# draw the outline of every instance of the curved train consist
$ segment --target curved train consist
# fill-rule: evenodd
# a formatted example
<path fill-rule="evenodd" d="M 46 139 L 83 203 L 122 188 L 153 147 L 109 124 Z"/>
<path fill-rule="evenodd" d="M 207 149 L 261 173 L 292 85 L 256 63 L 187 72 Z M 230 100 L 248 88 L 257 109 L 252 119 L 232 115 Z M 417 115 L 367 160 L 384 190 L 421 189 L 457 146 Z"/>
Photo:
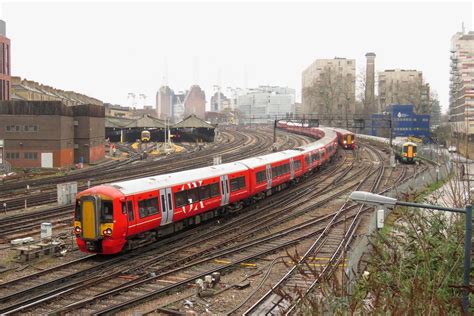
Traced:
<path fill-rule="evenodd" d="M 344 130 L 328 128 L 310 128 L 294 123 L 280 122 L 277 127 L 318 138 L 315 142 L 293 149 L 224 164 L 144 178 L 96 186 L 77 194 L 74 227 L 77 243 L 81 251 L 105 254 L 114 254 L 126 249 L 131 249 L 200 222 L 231 212 L 282 189 L 331 160 L 336 152 L 338 142 L 343 147 L 353 149 L 355 145 L 355 139 L 353 134 Z"/>

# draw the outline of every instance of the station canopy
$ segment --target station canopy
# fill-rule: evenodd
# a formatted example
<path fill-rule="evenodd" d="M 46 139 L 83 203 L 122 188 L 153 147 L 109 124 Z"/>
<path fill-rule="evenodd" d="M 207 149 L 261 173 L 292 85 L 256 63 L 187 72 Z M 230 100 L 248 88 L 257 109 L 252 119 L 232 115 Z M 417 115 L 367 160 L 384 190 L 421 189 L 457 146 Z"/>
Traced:
<path fill-rule="evenodd" d="M 106 121 L 105 123 L 107 128 L 165 128 L 165 123 L 161 120 L 146 114 L 142 116 L 137 118 L 130 118 L 110 117 L 106 117 Z"/>
<path fill-rule="evenodd" d="M 190 115 L 182 121 L 172 126 L 172 128 L 203 128 L 214 129 L 215 127 L 214 125 L 210 124 L 194 115 Z"/>

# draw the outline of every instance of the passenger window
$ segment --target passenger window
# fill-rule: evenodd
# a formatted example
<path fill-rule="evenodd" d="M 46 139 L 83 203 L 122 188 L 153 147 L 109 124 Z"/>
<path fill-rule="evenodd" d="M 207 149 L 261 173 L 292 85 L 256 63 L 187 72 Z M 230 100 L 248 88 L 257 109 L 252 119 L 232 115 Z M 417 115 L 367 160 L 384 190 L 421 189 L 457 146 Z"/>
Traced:
<path fill-rule="evenodd" d="M 175 199 L 176 207 L 181 207 L 186 205 L 187 203 L 187 193 L 186 191 L 183 191 L 175 193 Z"/>
<path fill-rule="evenodd" d="M 122 214 L 127 214 L 127 210 L 126 203 L 124 202 L 121 203 Z"/>
<path fill-rule="evenodd" d="M 190 202 L 190 203 L 194 203 L 198 201 L 199 201 L 199 188 L 196 188 L 188 190 L 187 197 Z"/>
<path fill-rule="evenodd" d="M 204 200 L 210 198 L 211 196 L 210 187 L 211 186 L 207 185 L 199 188 L 199 198 L 200 200 Z"/>
<path fill-rule="evenodd" d="M 237 178 L 233 178 L 235 179 L 230 180 L 231 190 L 232 192 L 235 191 L 239 190 L 243 188 L 245 188 L 245 177 L 239 177 Z"/>
<path fill-rule="evenodd" d="M 158 213 L 158 200 L 155 196 L 155 198 L 152 198 L 144 200 L 138 202 L 139 210 L 139 217 L 142 218 L 153 215 Z"/>
<path fill-rule="evenodd" d="M 112 201 L 103 201 L 102 203 L 102 207 L 101 214 L 102 222 L 106 223 L 113 222 L 113 205 Z"/>
<path fill-rule="evenodd" d="M 127 201 L 128 216 L 128 220 L 131 221 L 135 220 L 134 219 L 133 202 L 131 201 Z"/>
<path fill-rule="evenodd" d="M 80 221 L 81 219 L 81 204 L 79 200 L 76 201 L 75 214 L 75 219 L 76 221 Z"/>
<path fill-rule="evenodd" d="M 265 171 L 260 171 L 256 173 L 256 180 L 257 184 L 264 182 L 265 182 L 266 178 L 265 180 Z"/>
<path fill-rule="evenodd" d="M 214 183 L 210 185 L 210 191 L 211 197 L 216 197 L 220 195 L 219 189 L 219 185 L 218 183 Z"/>

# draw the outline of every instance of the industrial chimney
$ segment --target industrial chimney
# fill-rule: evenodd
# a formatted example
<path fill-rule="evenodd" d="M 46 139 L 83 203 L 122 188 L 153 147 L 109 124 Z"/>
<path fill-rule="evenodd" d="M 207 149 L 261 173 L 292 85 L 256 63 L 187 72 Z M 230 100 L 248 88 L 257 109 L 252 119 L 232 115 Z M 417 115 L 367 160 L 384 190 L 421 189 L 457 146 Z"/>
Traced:
<path fill-rule="evenodd" d="M 370 52 L 365 55 L 366 57 L 366 75 L 365 96 L 365 100 L 364 109 L 366 113 L 373 113 L 377 110 L 375 107 L 375 60 L 376 54 L 371 52 Z"/>

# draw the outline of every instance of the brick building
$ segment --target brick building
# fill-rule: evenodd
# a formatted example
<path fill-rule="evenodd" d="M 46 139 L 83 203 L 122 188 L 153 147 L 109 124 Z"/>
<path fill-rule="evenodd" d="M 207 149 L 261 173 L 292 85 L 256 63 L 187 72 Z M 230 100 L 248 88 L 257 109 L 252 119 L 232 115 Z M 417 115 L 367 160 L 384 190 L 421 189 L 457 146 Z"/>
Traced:
<path fill-rule="evenodd" d="M 103 105 L 103 102 L 97 99 L 72 91 L 67 91 L 59 89 L 33 81 L 34 80 L 23 79 L 14 75 L 11 79 L 11 100 L 32 101 L 60 101 L 68 106 L 83 104 L 88 104 Z"/>
<path fill-rule="evenodd" d="M 11 67 L 10 44 L 10 40 L 6 36 L 6 25 L 4 21 L 0 20 L 0 100 L 10 100 L 11 80 Z"/>
<path fill-rule="evenodd" d="M 81 161 L 86 163 L 93 162 L 103 159 L 105 155 L 104 148 L 105 129 L 104 122 L 104 108 L 96 105 L 82 105 L 69 107 L 58 101 L 1 101 L 0 106 L 0 139 L 5 140 L 5 159 L 14 167 L 43 167 L 47 168 L 58 167 L 67 167 Z"/>
<path fill-rule="evenodd" d="M 73 106 L 74 144 L 74 156 L 75 162 L 93 163 L 104 159 L 105 155 L 104 141 L 105 139 L 105 112 L 103 106 L 84 104 L 86 105 L 81 105 Z"/>

